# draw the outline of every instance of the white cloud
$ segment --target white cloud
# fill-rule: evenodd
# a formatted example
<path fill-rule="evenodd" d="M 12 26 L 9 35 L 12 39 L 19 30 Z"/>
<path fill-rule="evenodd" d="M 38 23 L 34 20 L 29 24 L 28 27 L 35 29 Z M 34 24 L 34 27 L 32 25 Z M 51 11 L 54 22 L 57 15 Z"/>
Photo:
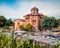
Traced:
<path fill-rule="evenodd" d="M 53 8 L 53 5 L 47 2 L 38 2 L 40 1 L 36 2 L 35 1 L 29 2 L 26 1 L 22 2 L 17 2 L 19 7 L 20 8 L 15 9 L 17 10 L 7 7 L 8 6 L 0 6 L 0 15 L 3 15 L 7 18 L 13 18 L 11 19 L 19 18 L 23 18 L 23 16 L 29 13 L 30 13 L 30 9 L 33 7 L 35 7 L 39 8 L 39 12 L 41 13 L 41 12 L 49 16 L 53 16 L 59 14 L 60 16 L 60 9 L 57 8 L 59 7 L 54 6 Z"/>

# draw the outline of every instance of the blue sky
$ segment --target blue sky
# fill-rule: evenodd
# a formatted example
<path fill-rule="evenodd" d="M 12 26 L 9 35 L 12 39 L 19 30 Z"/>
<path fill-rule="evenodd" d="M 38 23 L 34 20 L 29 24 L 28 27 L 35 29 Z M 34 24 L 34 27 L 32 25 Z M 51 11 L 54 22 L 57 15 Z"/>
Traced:
<path fill-rule="evenodd" d="M 39 9 L 39 13 L 43 13 L 45 15 L 49 16 L 53 16 L 57 18 L 60 18 L 60 0 L 0 0 L 0 15 L 2 15 L 6 17 L 7 19 L 12 18 L 12 19 L 23 18 L 24 15 L 31 13 L 30 9 L 31 11 L 31 8 L 36 7 Z"/>

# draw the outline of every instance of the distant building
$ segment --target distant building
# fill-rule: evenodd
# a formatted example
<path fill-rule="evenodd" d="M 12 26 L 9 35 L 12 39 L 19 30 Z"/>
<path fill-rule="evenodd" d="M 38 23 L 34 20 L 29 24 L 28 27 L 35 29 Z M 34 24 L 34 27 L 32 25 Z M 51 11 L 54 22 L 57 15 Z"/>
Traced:
<path fill-rule="evenodd" d="M 29 23 L 33 26 L 32 29 L 33 30 L 39 30 L 40 28 L 40 23 L 44 17 L 44 14 L 43 13 L 39 13 L 39 9 L 35 7 L 34 6 L 31 10 L 31 13 L 24 16 L 24 19 L 17 19 L 13 22 L 16 24 L 14 26 L 15 30 L 18 30 L 19 29 L 19 25 L 24 25 L 24 26 Z"/>

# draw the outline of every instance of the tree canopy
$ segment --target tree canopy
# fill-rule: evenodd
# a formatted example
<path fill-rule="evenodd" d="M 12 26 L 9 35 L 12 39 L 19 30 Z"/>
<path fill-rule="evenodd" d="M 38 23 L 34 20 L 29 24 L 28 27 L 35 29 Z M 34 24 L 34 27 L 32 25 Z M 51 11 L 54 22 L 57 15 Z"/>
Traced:
<path fill-rule="evenodd" d="M 0 27 L 2 27 L 6 25 L 6 23 L 7 19 L 3 16 L 0 16 Z"/>
<path fill-rule="evenodd" d="M 59 25 L 58 19 L 57 21 L 56 18 L 52 17 L 48 17 L 46 16 L 42 22 L 42 24 L 41 25 L 46 28 L 49 29 L 53 28 L 54 27 L 58 27 Z"/>
<path fill-rule="evenodd" d="M 10 19 L 7 20 L 4 16 L 0 16 L 0 27 L 9 26 L 13 26 L 14 24 L 12 20 Z"/>
<path fill-rule="evenodd" d="M 13 26 L 14 24 L 12 20 L 10 19 L 8 19 L 6 23 L 6 26 Z"/>
<path fill-rule="evenodd" d="M 58 19 L 59 25 L 60 27 L 60 19 Z"/>

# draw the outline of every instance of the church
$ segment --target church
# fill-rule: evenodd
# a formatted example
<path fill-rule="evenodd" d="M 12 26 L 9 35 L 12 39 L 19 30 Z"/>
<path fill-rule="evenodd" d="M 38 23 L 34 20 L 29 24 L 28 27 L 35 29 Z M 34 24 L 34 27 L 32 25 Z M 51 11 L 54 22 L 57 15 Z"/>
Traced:
<path fill-rule="evenodd" d="M 25 18 L 23 19 L 18 19 L 14 20 L 15 26 L 14 24 L 14 29 L 17 30 L 21 29 L 19 27 L 19 25 L 23 25 L 23 26 L 29 23 L 33 26 L 32 29 L 33 30 L 39 30 L 40 28 L 40 24 L 44 18 L 45 15 L 43 13 L 39 13 L 39 9 L 35 7 L 34 6 L 31 10 L 31 13 L 23 16 Z"/>

